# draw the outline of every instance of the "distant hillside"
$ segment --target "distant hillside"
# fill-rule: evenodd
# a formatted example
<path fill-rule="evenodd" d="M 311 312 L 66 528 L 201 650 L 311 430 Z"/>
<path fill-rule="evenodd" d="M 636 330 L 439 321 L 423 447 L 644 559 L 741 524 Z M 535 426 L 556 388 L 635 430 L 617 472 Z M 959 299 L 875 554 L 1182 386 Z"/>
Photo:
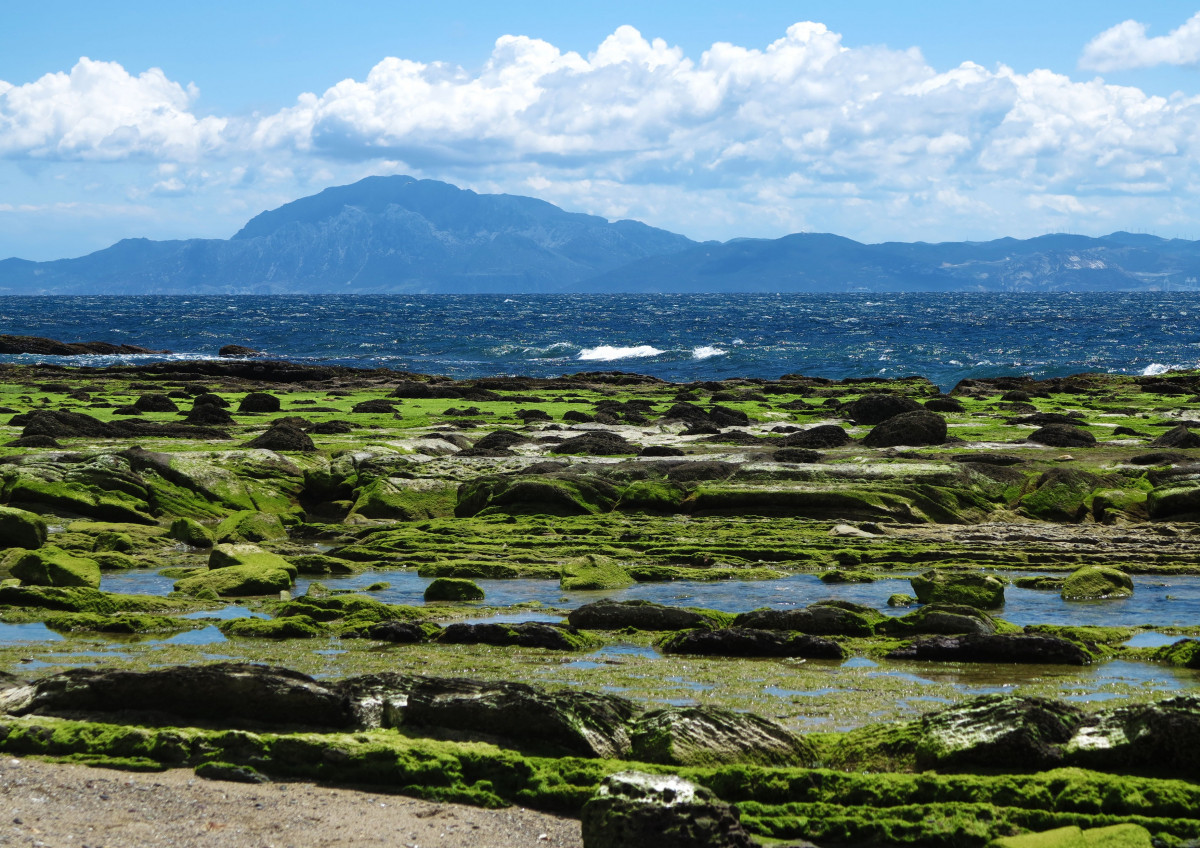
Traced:
<path fill-rule="evenodd" d="M 1200 290 L 1200 242 L 1162 239 L 1152 236 L 1116 233 L 1099 238 L 1058 234 L 1023 240 L 1006 238 L 988 242 L 863 244 L 831 234 L 796 234 L 773 240 L 739 239 L 721 244 L 701 244 L 669 256 L 651 257 L 594 277 L 571 288 L 582 291 L 745 292 L 928 292 L 949 291 L 1006 292 Z"/>
<path fill-rule="evenodd" d="M 696 242 L 634 221 L 611 222 L 596 216 L 568 212 L 538 199 L 505 195 L 481 195 L 440 182 L 397 176 L 368 178 L 349 186 L 332 188 L 256 216 L 229 240 L 202 239 L 158 242 L 133 238 L 84 257 L 37 263 L 16 259 L 0 261 L 0 294 L 113 294 L 475 292 L 551 291 L 642 258 L 682 250 Z"/>
<path fill-rule="evenodd" d="M 1057 234 L 1025 240 L 1006 238 L 988 242 L 863 244 L 832 234 L 796 234 L 777 239 L 737 239 L 724 243 L 702 243 L 634 221 L 611 222 L 596 216 L 568 212 L 536 198 L 479 194 L 440 182 L 395 176 L 370 178 L 295 201 L 252 218 L 233 238 L 173 241 L 127 240 L 84 257 L 39 263 L 16 259 L 0 260 L 0 294 L 168 294 L 662 292 L 1107 291 L 1200 289 L 1200 243 L 1119 232 L 1100 238 Z"/>

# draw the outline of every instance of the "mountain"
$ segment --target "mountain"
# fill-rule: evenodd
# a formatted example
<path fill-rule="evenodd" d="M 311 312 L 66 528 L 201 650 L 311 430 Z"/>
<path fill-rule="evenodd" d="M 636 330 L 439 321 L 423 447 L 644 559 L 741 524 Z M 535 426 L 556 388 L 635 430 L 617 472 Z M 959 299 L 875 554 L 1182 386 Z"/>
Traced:
<path fill-rule="evenodd" d="M 832 234 L 800 233 L 776 239 L 743 239 L 702 243 L 634 221 L 617 221 L 565 211 L 545 201 L 521 196 L 480 194 L 435 181 L 395 176 L 368 178 L 348 186 L 335 187 L 257 215 L 231 238 L 160 241 L 129 239 L 83 257 L 45 262 L 0 260 L 0 294 L 158 294 L 656 292 L 1115 291 L 1200 289 L 1200 242 L 1118 232 L 1098 239 L 1057 233 L 1026 240 L 1006 238 L 985 242 L 864 244 Z"/>
<path fill-rule="evenodd" d="M 199 239 L 176 241 L 124 240 L 111 247 L 83 257 L 38 263 L 15 259 L 0 261 L 0 294 L 216 294 L 551 291 L 645 257 L 682 250 L 695 244 L 691 239 L 633 221 L 610 222 L 601 217 L 567 212 L 547 202 L 528 197 L 479 194 L 440 182 L 395 176 L 371 177 L 351 185 L 332 188 L 256 216 L 229 240 Z"/>
<path fill-rule="evenodd" d="M 1200 290 L 1200 242 L 1118 232 L 1101 238 L 1058 234 L 1023 240 L 1005 238 L 987 242 L 862 244 L 836 235 L 813 233 L 795 234 L 776 239 L 738 239 L 721 244 L 699 244 L 669 256 L 647 257 L 572 286 L 578 290 L 616 292 L 656 291 L 671 292 L 939 292 L 1003 292 Z"/>

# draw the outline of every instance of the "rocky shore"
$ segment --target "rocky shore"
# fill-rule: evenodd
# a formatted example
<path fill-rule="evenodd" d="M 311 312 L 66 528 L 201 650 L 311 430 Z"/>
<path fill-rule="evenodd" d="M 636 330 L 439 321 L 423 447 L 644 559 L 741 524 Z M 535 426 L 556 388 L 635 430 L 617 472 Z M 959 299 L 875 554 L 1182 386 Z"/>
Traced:
<path fill-rule="evenodd" d="M 0 366 L 0 671 L 0 751 L 143 770 L 185 767 L 219 780 L 311 780 L 488 807 L 527 806 L 611 824 L 615 814 L 583 815 L 589 799 L 643 791 L 605 782 L 625 770 L 676 775 L 735 805 L 747 836 L 837 844 L 979 845 L 1023 832 L 1132 823 L 1167 847 L 1200 837 L 1194 758 L 1200 727 L 1200 563 L 1195 544 L 1200 512 L 1200 374 L 968 380 L 945 395 L 924 379 L 831 381 L 804 377 L 674 384 L 621 371 L 460 381 L 417 374 L 304 365 L 257 358 L 112 367 Z"/>

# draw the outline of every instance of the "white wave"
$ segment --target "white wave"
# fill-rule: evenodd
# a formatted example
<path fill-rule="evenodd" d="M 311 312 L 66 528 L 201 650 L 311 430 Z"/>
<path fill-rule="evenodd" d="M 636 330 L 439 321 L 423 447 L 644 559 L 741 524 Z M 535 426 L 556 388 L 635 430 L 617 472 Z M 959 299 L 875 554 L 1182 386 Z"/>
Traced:
<path fill-rule="evenodd" d="M 692 355 L 694 359 L 701 360 L 717 356 L 727 355 L 727 351 L 715 346 L 699 346 L 692 349 Z"/>
<path fill-rule="evenodd" d="M 622 359 L 655 357 L 665 352 L 650 345 L 643 345 L 628 347 L 619 347 L 607 345 L 602 345 L 592 348 L 585 348 L 578 354 L 577 359 L 583 361 L 610 361 Z"/>
<path fill-rule="evenodd" d="M 1158 363 L 1152 363 L 1141 372 L 1141 376 L 1156 376 L 1164 374 L 1170 370 L 1169 366 Z"/>

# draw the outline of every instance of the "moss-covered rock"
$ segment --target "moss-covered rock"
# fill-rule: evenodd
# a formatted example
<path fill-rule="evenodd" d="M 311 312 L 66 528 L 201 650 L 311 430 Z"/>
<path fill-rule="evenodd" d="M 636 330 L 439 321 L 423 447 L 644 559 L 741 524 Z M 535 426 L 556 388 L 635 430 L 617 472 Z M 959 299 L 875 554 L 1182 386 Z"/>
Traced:
<path fill-rule="evenodd" d="M 803 609 L 777 609 L 763 608 L 740 614 L 734 619 L 733 626 L 739 628 L 775 630 L 791 630 L 814 635 L 839 636 L 870 636 L 875 634 L 877 626 L 886 620 L 886 616 L 876 610 L 866 606 L 843 601 L 826 601 L 814 603 Z"/>
<path fill-rule="evenodd" d="M 214 570 L 237 566 L 248 566 L 279 569 L 289 573 L 293 579 L 298 572 L 297 568 L 281 556 L 265 550 L 257 545 L 249 544 L 216 544 L 210 552 L 208 559 L 208 568 Z"/>
<path fill-rule="evenodd" d="M 47 534 L 47 525 L 40 515 L 24 510 L 0 505 L 0 548 L 10 548 L 17 547 L 31 549 L 36 549 L 45 543 Z"/>
<path fill-rule="evenodd" d="M 195 606 L 190 602 L 148 595 L 136 595 L 105 592 L 89 587 L 22 586 L 0 586 L 0 605 L 84 613 L 109 614 L 121 612 L 160 612 L 190 610 Z"/>
<path fill-rule="evenodd" d="M 643 600 L 617 601 L 605 599 L 580 606 L 567 615 L 568 622 L 575 627 L 592 630 L 619 630 L 630 628 L 646 631 L 672 631 L 697 629 L 713 629 L 730 626 L 735 618 L 731 614 L 709 609 L 670 606 Z"/>
<path fill-rule="evenodd" d="M 560 586 L 564 591 L 581 591 L 617 589 L 632 585 L 636 580 L 612 558 L 593 554 L 589 554 L 582 557 L 573 558 L 563 562 Z"/>
<path fill-rule="evenodd" d="M 12 575 L 27 584 L 52 587 L 87 587 L 99 589 L 101 574 L 99 564 L 93 559 L 75 556 L 54 546 L 47 545 L 39 549 L 30 551 L 19 558 L 10 570 Z"/>
<path fill-rule="evenodd" d="M 929 604 L 901 617 L 887 619 L 878 626 L 879 632 L 901 637 L 918 634 L 992 634 L 997 632 L 997 621 L 981 609 L 965 605 Z"/>
<path fill-rule="evenodd" d="M 1155 660 L 1187 668 L 1200 669 L 1200 640 L 1192 639 L 1182 639 L 1170 645 L 1157 649 L 1154 654 Z"/>
<path fill-rule="evenodd" d="M 513 646 L 564 651 L 576 651 L 594 648 L 597 644 L 592 637 L 578 631 L 574 627 L 537 622 L 520 622 L 512 624 L 488 623 L 473 624 L 469 623 L 457 623 L 446 626 L 437 637 L 438 642 L 444 644 L 483 644 L 501 646 Z"/>
<path fill-rule="evenodd" d="M 1132 580 L 1129 575 L 1117 569 L 1101 566 L 1093 566 L 1089 565 L 1077 570 L 1067 577 L 1063 583 L 1061 590 L 1062 597 L 1066 600 L 1116 599 L 1132 597 L 1134 591 Z"/>
<path fill-rule="evenodd" d="M 650 711 L 637 718 L 631 735 L 632 747 L 630 758 L 641 762 L 688 766 L 712 766 L 735 763 L 754 763 L 760 765 L 810 765 L 816 757 L 812 745 L 774 722 L 752 714 L 738 713 L 711 707 L 668 707 Z"/>
<path fill-rule="evenodd" d="M 304 615 L 293 615 L 268 619 L 246 618 L 229 619 L 219 623 L 218 627 L 224 635 L 237 638 L 304 639 L 320 637 L 324 632 L 322 626 L 311 618 Z"/>
<path fill-rule="evenodd" d="M 204 623 L 169 616 L 135 613 L 102 614 L 98 613 L 58 613 L 46 617 L 43 622 L 49 629 L 61 632 L 90 632 L 133 635 L 176 633 L 203 627 Z"/>
<path fill-rule="evenodd" d="M 251 510 L 243 510 L 234 513 L 222 521 L 215 529 L 213 535 L 217 544 L 231 544 L 277 540 L 287 538 L 287 531 L 278 515 Z"/>
<path fill-rule="evenodd" d="M 177 581 L 174 585 L 175 590 L 184 594 L 199 597 L 211 592 L 220 597 L 237 597 L 276 594 L 291 587 L 295 573 L 288 569 L 254 564 L 250 565 L 233 565 L 208 570 L 201 574 Z"/>
<path fill-rule="evenodd" d="M 1040 832 L 997 838 L 988 844 L 988 848 L 1152 848 L 1151 833 L 1145 828 L 1131 822 L 1106 827 L 1083 829 L 1073 825 Z"/>
<path fill-rule="evenodd" d="M 171 538 L 195 548 L 210 548 L 214 542 L 213 536 L 209 529 L 192 518 L 186 517 L 181 517 L 176 519 L 171 523 L 169 532 Z"/>
<path fill-rule="evenodd" d="M 483 589 L 474 582 L 470 580 L 458 578 L 437 578 L 427 586 L 423 596 L 425 601 L 437 601 L 454 602 L 483 600 L 485 596 Z"/>
<path fill-rule="evenodd" d="M 458 498 L 457 487 L 442 481 L 423 479 L 379 478 L 360 487 L 355 493 L 355 497 L 348 520 L 353 524 L 355 516 L 367 519 L 410 521 L 453 516 Z"/>
<path fill-rule="evenodd" d="M 953 604 L 969 606 L 984 610 L 1000 608 L 1004 603 L 1004 584 L 997 578 L 991 575 L 954 569 L 935 569 L 910 578 L 910 583 L 919 602 L 923 604 Z"/>

